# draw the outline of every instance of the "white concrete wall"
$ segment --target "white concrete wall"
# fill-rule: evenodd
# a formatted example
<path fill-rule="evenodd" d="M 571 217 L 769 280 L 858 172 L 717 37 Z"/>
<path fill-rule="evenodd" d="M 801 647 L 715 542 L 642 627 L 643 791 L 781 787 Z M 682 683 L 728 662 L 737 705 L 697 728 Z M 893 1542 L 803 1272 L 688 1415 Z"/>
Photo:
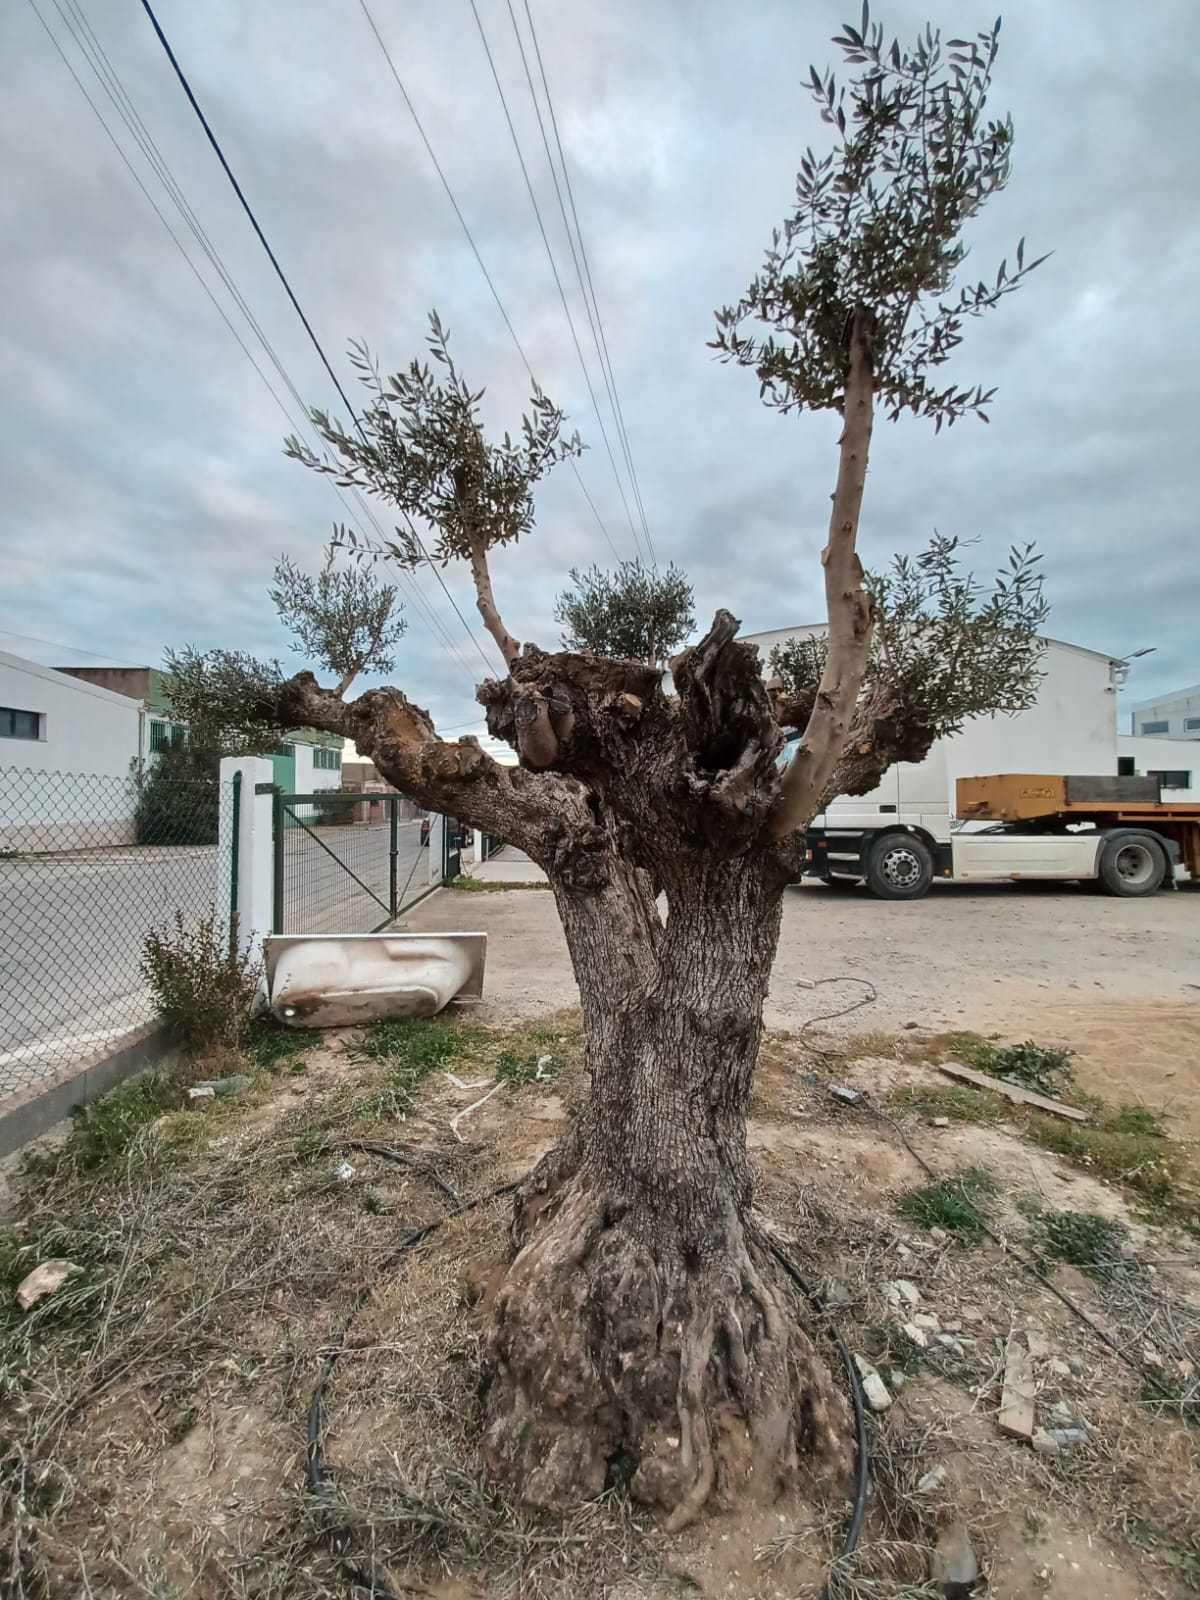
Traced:
<path fill-rule="evenodd" d="M 137 760 L 142 713 L 140 702 L 0 651 L 0 705 L 39 714 L 42 734 L 37 740 L 0 738 L 0 849 L 43 850 L 121 844 L 131 841 L 135 798 L 130 766 Z M 45 778 L 20 776 L 27 771 Z"/>
<path fill-rule="evenodd" d="M 1116 693 L 1107 656 L 1049 639 L 1041 663 L 1043 678 L 1035 706 L 1012 717 L 1001 715 L 971 719 L 960 733 L 936 744 L 923 764 L 897 764 L 872 795 L 840 799 L 829 809 L 849 825 L 850 812 L 868 814 L 884 803 L 954 816 L 956 779 L 1007 772 L 1115 775 L 1117 747 Z M 795 636 L 811 636 L 824 630 L 809 626 L 747 636 L 748 641 L 759 645 L 765 667 L 771 647 Z"/>
<path fill-rule="evenodd" d="M 1190 784 L 1185 788 L 1165 788 L 1160 792 L 1163 801 L 1200 802 L 1200 741 L 1188 741 L 1167 737 L 1146 737 L 1123 734 L 1118 737 L 1118 755 L 1134 758 L 1136 775 L 1146 775 L 1152 772 L 1173 771 L 1187 771 L 1190 775 Z"/>
<path fill-rule="evenodd" d="M 1131 732 L 1142 737 L 1162 737 L 1176 739 L 1200 740 L 1200 684 L 1153 700 L 1136 703 L 1131 710 Z M 1147 722 L 1168 722 L 1168 728 L 1158 735 L 1142 735 L 1141 731 Z M 1197 724 L 1191 728 L 1186 725 L 1190 722 Z"/>

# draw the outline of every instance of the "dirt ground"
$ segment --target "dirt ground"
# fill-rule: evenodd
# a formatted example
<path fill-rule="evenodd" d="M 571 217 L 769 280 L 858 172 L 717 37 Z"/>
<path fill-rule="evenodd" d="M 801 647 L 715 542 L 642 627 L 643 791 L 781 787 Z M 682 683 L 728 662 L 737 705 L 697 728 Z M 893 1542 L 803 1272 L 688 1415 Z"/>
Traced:
<path fill-rule="evenodd" d="M 1065 887 L 938 885 L 926 900 L 910 904 L 880 902 L 861 889 L 845 893 L 807 883 L 787 891 L 781 935 L 766 1008 L 767 1027 L 794 1031 L 817 1019 L 822 1031 L 841 1034 L 900 1029 L 913 1022 L 923 1029 L 966 1029 L 1021 1039 L 1035 1027 L 1039 1043 L 1069 1046 L 1079 1052 L 1079 1080 L 1092 1093 L 1147 1102 L 1200 1138 L 1200 891 L 1186 887 L 1146 899 L 1118 900 Z M 542 890 L 487 894 L 438 893 L 418 907 L 406 924 L 413 929 L 485 930 L 490 936 L 483 1014 L 501 1021 L 577 1004 L 578 993 L 552 897 Z M 856 1004 L 873 990 L 878 999 L 835 1019 L 825 1015 Z"/>
<path fill-rule="evenodd" d="M 789 895 L 749 1133 L 761 1216 L 829 1306 L 795 1305 L 841 1376 L 832 1330 L 884 1383 L 888 1406 L 869 1418 L 872 1490 L 857 1556 L 839 1567 L 850 1484 L 711 1515 L 669 1537 L 614 1484 L 598 1502 L 562 1517 L 535 1516 L 510 1503 L 480 1474 L 478 1385 L 489 1288 L 504 1257 L 511 1203 L 486 1197 L 523 1174 L 558 1138 L 587 1087 L 573 982 L 548 893 L 437 894 L 409 924 L 491 933 L 485 1005 L 384 1037 L 331 1033 L 246 1064 L 252 1083 L 236 1097 L 108 1119 L 103 1149 L 80 1128 L 33 1154 L 0 1241 L 0 1593 L 47 1600 L 360 1600 L 368 1594 L 482 1600 L 932 1600 L 931 1551 L 964 1529 L 984 1574 L 974 1594 L 1004 1600 L 1175 1600 L 1200 1594 L 1200 1209 L 1200 938 L 1200 897 L 1125 903 L 1009 890 L 947 891 L 908 908 L 804 888 Z M 962 1029 L 1074 1050 L 1068 1094 L 1152 1157 L 1166 1188 L 1149 1181 L 1140 1156 L 1104 1162 L 994 1097 L 939 1101 L 958 1092 L 937 1069 Z M 940 1176 L 983 1173 L 980 1204 L 995 1237 L 936 1225 L 919 1208 L 927 1181 L 918 1156 Z M 1005 1365 L 1015 1347 L 1029 1358 L 1024 1384 L 1038 1429 L 1070 1429 L 1073 1442 L 1047 1454 L 998 1426 Z M 1044 1253 L 1050 1218 L 1115 1229 L 1102 1269 Z M 32 1314 L 14 1310 L 13 1286 L 33 1262 L 72 1259 L 84 1269 Z M 841 1017 L 804 1025 L 867 994 L 866 979 L 879 998 Z M 427 1222 L 441 1228 L 404 1255 L 396 1243 Z M 835 1084 L 865 1093 L 849 1106 L 830 1094 Z"/>

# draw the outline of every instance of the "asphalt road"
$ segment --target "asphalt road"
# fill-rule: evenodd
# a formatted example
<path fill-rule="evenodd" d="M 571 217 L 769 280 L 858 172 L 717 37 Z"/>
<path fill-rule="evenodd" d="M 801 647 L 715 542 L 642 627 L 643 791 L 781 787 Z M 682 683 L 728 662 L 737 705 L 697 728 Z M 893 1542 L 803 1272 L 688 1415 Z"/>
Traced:
<path fill-rule="evenodd" d="M 216 847 L 131 847 L 106 851 L 0 860 L 0 1099 L 26 1091 L 152 1019 L 152 1006 L 139 966 L 146 933 L 173 921 L 176 911 L 191 925 L 211 908 L 216 890 Z M 390 878 L 388 825 L 383 823 L 287 833 L 285 856 L 284 928 L 292 932 L 366 932 L 388 921 Z M 419 823 L 402 823 L 398 831 L 397 888 L 401 907 L 426 888 L 428 853 L 419 847 Z"/>

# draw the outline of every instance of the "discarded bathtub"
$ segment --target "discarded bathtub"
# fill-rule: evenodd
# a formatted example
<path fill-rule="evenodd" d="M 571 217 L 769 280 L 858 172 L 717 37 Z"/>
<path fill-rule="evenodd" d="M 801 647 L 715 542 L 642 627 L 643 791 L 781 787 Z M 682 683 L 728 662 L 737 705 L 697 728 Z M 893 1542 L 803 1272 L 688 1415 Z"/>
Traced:
<path fill-rule="evenodd" d="M 265 964 L 270 1010 L 281 1023 L 299 1027 L 353 1026 L 379 1018 L 432 1016 L 452 1000 L 481 998 L 487 941 L 486 933 L 414 934 L 382 933 L 357 935 L 272 935 L 264 940 Z"/>

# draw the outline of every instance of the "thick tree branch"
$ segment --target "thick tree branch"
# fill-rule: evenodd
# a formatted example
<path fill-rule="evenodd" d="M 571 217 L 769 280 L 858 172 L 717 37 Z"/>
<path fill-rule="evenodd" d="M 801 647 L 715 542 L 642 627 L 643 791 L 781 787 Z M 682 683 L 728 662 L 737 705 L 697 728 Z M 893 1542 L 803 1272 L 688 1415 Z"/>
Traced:
<path fill-rule="evenodd" d="M 304 672 L 280 685 L 275 693 L 262 696 L 253 708 L 258 716 L 282 728 L 306 726 L 352 738 L 360 752 L 372 760 L 386 781 L 427 809 L 440 811 L 518 846 L 541 862 L 549 835 L 568 822 L 589 821 L 584 790 L 572 780 L 505 767 L 491 759 L 471 737 L 448 743 L 438 738 L 429 715 L 394 688 L 371 690 L 347 704 L 334 692 L 321 688 L 312 674 Z"/>
<path fill-rule="evenodd" d="M 873 423 L 872 322 L 870 313 L 859 308 L 852 317 L 837 481 L 833 498 L 828 540 L 822 555 L 829 629 L 825 662 L 816 697 L 799 749 L 787 770 L 772 825 L 777 838 L 803 827 L 817 812 L 849 734 L 868 658 L 873 610 L 855 547 Z"/>

